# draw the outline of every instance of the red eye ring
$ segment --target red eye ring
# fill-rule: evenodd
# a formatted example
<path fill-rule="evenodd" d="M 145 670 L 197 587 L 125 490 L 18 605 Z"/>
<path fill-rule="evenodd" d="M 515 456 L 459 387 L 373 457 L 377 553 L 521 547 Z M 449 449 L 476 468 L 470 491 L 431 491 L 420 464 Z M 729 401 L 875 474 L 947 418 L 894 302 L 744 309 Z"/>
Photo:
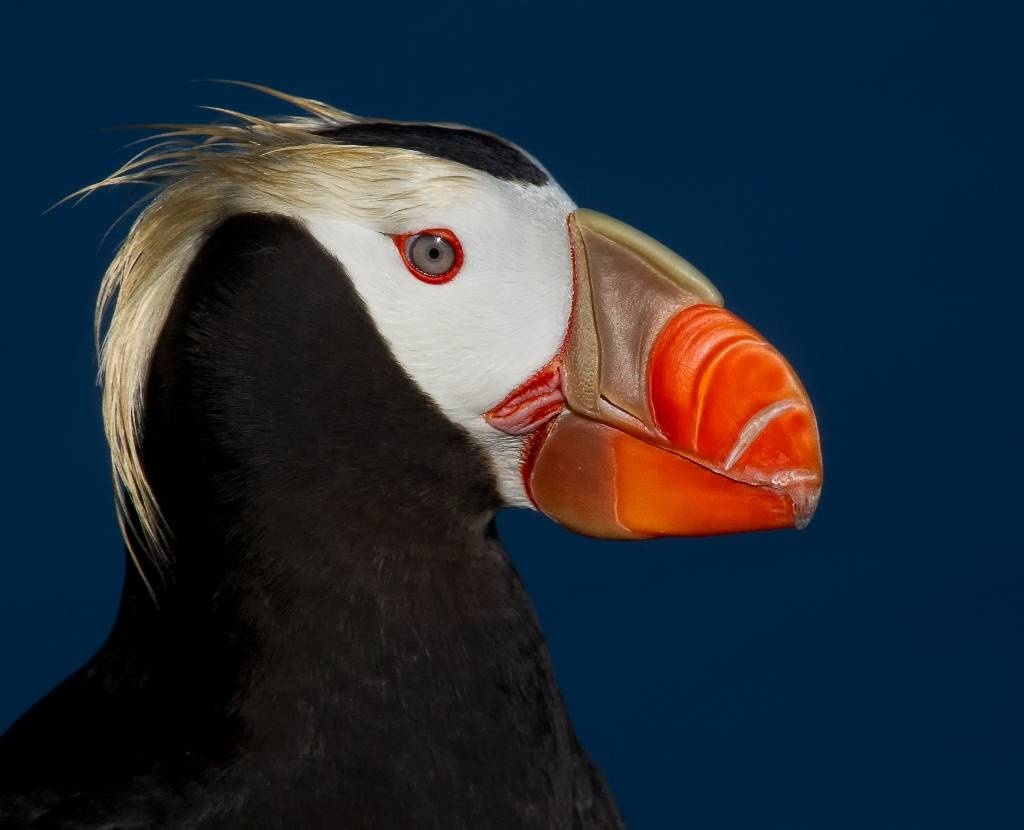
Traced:
<path fill-rule="evenodd" d="M 464 256 L 461 244 L 456 236 L 451 230 L 444 228 L 430 228 L 393 236 L 393 240 L 407 269 L 418 279 L 429 284 L 443 284 L 453 279 L 462 267 Z M 445 270 L 438 273 L 432 273 L 418 266 L 413 260 L 414 253 L 412 244 L 424 239 L 442 240 L 451 249 L 443 251 L 451 258 L 451 263 Z"/>

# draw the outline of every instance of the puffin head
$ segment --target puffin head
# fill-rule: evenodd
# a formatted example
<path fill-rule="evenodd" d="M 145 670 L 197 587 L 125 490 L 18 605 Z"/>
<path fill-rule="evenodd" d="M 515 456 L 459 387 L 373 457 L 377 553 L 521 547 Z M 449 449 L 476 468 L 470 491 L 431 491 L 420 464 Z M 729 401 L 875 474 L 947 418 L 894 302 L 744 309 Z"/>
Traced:
<path fill-rule="evenodd" d="M 103 353 L 106 425 L 123 506 L 130 503 L 145 536 L 160 539 L 160 517 L 141 462 L 138 432 L 146 379 L 156 344 L 189 264 L 219 224 L 239 213 L 287 216 L 341 267 L 395 361 L 424 396 L 482 452 L 505 505 L 535 508 L 578 533 L 620 539 L 713 534 L 806 525 L 816 507 L 822 480 L 820 447 L 811 402 L 791 366 L 755 330 L 724 308 L 721 294 L 697 268 L 647 235 L 611 217 L 578 207 L 534 157 L 495 135 L 459 126 L 360 119 L 317 102 L 264 90 L 305 110 L 303 118 L 274 121 L 242 116 L 229 123 L 184 127 L 94 187 L 141 181 L 161 186 L 139 218 L 107 274 L 100 307 L 116 297 Z"/>

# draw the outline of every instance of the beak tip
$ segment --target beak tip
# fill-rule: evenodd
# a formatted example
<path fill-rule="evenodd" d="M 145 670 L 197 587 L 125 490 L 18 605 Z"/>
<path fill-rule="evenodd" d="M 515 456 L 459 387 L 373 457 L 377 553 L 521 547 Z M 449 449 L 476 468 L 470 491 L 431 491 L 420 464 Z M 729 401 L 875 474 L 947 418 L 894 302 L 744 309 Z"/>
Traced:
<path fill-rule="evenodd" d="M 580 209 L 569 217 L 568 228 L 573 256 L 574 306 L 557 373 L 547 382 L 525 384 L 530 394 L 512 392 L 487 419 L 505 432 L 525 435 L 541 423 L 532 413 L 545 415 L 543 433 L 529 443 L 522 470 L 529 497 L 540 510 L 578 532 L 617 539 L 710 535 L 808 526 L 817 508 L 822 484 L 821 453 L 813 407 L 792 367 L 761 335 L 722 306 L 721 296 L 699 272 L 656 242 L 614 220 Z"/>
<path fill-rule="evenodd" d="M 819 504 L 822 486 L 820 476 L 810 476 L 805 474 L 783 485 L 784 491 L 792 503 L 794 527 L 799 530 L 805 529 L 811 522 Z M 794 475 L 791 473 L 782 475 Z"/>
<path fill-rule="evenodd" d="M 794 527 L 798 530 L 803 530 L 807 528 L 812 521 L 816 506 L 811 508 L 808 510 L 804 510 L 795 507 L 794 512 Z"/>

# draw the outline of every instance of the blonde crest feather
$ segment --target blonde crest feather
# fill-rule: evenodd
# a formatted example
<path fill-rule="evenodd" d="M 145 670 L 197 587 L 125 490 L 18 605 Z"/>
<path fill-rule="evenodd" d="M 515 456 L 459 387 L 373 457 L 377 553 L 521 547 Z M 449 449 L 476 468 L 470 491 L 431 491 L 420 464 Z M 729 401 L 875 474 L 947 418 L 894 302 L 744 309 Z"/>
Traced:
<path fill-rule="evenodd" d="M 103 179 L 69 195 L 67 199 L 83 198 L 98 190 L 128 184 L 144 184 L 154 187 L 107 269 L 99 291 L 95 313 L 105 433 L 110 447 L 118 518 L 130 552 L 147 584 L 151 584 L 143 568 L 143 557 L 165 578 L 169 564 L 169 532 L 143 468 L 140 440 L 144 396 L 152 354 L 184 274 L 208 234 L 230 214 L 253 211 L 273 212 L 294 216 L 329 214 L 399 226 L 407 212 L 422 208 L 425 198 L 437 202 L 474 186 L 474 172 L 456 164 L 399 148 L 337 144 L 316 132 L 363 120 L 317 101 L 294 96 L 254 84 L 239 83 L 297 107 L 307 115 L 289 119 L 271 120 L 220 108 L 208 108 L 230 120 L 214 124 L 149 125 L 161 131 L 147 139 L 153 142 Z M 102 325 L 110 312 L 105 334 Z"/>

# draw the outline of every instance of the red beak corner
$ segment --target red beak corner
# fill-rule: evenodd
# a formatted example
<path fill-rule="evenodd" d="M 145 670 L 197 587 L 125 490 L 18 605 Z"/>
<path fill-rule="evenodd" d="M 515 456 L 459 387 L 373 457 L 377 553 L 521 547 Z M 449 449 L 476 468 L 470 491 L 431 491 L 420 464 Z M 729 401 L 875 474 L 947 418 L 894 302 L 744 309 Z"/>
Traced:
<path fill-rule="evenodd" d="M 806 392 L 786 360 L 748 325 L 724 309 L 716 289 L 693 266 L 642 233 L 600 214 L 578 209 L 568 220 L 575 268 L 576 303 L 565 348 L 555 361 L 512 393 L 486 416 L 493 425 L 518 434 L 530 431 L 523 466 L 525 488 L 538 509 L 577 532 L 609 538 L 703 535 L 806 526 L 816 508 L 822 483 L 822 461 L 814 413 Z"/>

